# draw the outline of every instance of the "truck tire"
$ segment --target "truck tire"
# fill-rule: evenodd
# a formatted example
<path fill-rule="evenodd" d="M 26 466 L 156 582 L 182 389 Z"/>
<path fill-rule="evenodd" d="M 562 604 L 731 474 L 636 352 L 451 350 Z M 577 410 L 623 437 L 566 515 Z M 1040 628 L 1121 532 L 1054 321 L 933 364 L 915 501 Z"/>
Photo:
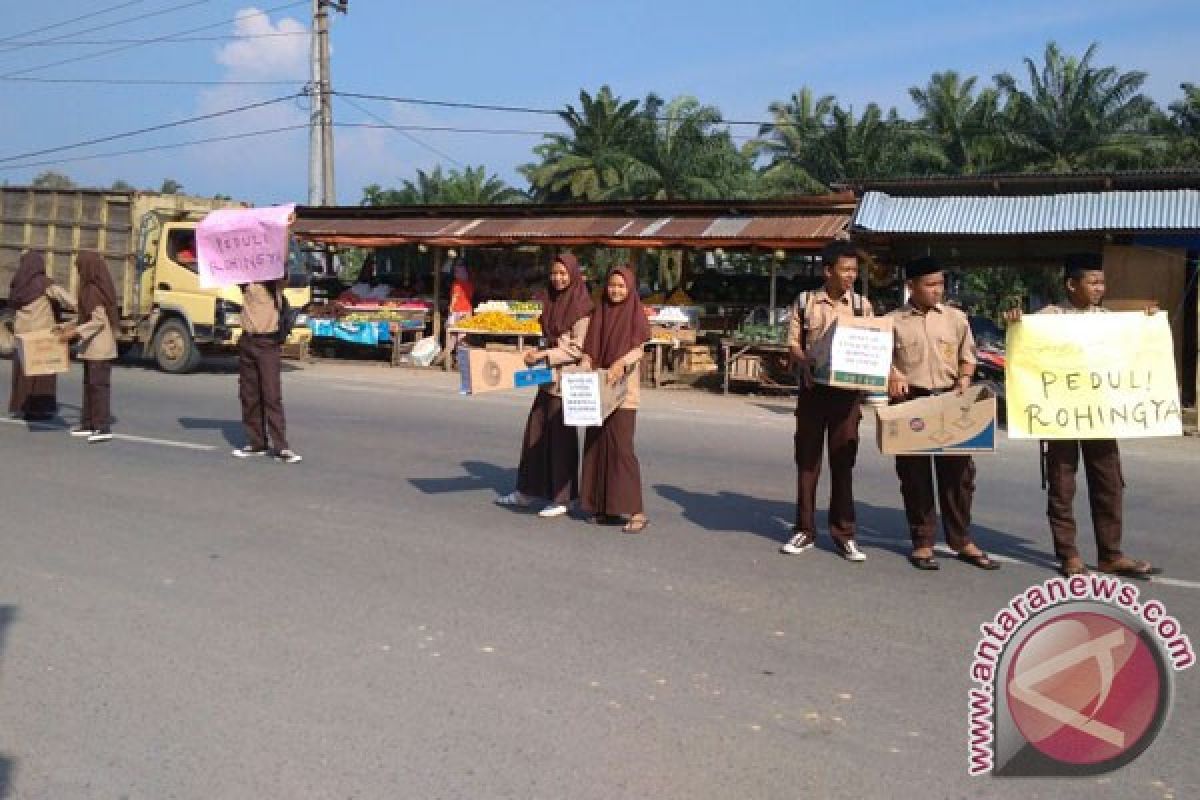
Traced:
<path fill-rule="evenodd" d="M 153 350 L 155 359 L 160 369 L 167 373 L 182 374 L 193 371 L 199 364 L 201 356 L 186 325 L 180 319 L 167 319 L 159 328 L 155 336 Z"/>

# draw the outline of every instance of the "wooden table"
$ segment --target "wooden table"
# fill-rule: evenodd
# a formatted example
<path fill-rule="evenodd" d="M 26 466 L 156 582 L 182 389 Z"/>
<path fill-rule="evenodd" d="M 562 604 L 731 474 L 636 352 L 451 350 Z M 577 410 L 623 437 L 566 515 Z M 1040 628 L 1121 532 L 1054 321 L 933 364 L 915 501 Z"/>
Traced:
<path fill-rule="evenodd" d="M 787 345 L 771 343 L 754 343 L 731 339 L 721 339 L 723 355 L 723 393 L 727 394 L 729 389 L 731 366 L 739 357 L 748 353 L 777 359 L 782 356 L 786 357 L 789 351 Z M 777 380 L 766 370 L 760 370 L 754 379 L 733 379 L 754 383 L 765 388 L 791 390 L 795 388 L 795 384 Z"/>
<path fill-rule="evenodd" d="M 649 377 L 653 388 L 660 388 L 664 380 L 664 376 L 668 371 L 668 353 L 675 348 L 675 342 L 670 340 L 651 340 L 645 343 L 644 348 L 650 350 L 649 371 Z"/>

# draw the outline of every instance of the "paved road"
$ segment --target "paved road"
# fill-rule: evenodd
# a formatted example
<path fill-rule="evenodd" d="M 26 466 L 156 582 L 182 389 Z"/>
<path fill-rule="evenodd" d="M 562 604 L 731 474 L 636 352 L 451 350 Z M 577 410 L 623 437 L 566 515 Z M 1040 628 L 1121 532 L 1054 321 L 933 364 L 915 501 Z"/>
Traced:
<path fill-rule="evenodd" d="M 866 437 L 856 481 L 867 564 L 850 566 L 825 547 L 794 558 L 776 554 L 792 514 L 791 415 L 783 400 L 650 392 L 637 432 L 651 526 L 640 538 L 570 520 L 547 521 L 495 508 L 491 500 L 511 487 L 527 396 L 459 397 L 450 376 L 359 366 L 320 365 L 288 372 L 285 393 L 293 444 L 306 458 L 302 465 L 234 461 L 227 450 L 240 442 L 234 373 L 224 368 L 179 378 L 128 366 L 114 373 L 117 441 L 91 446 L 55 430 L 0 423 L 4 500 L 0 526 L 0 794 L 16 798 L 644 798 L 995 797 L 1184 798 L 1200 796 L 1200 669 L 1181 673 L 1169 728 L 1140 760 L 1110 776 L 1069 781 L 969 779 L 966 774 L 968 662 L 982 624 L 1019 591 L 1052 575 L 1033 445 L 1009 442 L 981 462 L 977 518 L 982 546 L 1015 560 L 989 575 L 947 559 L 939 574 L 910 569 L 895 474 Z M 1200 556 L 1195 539 L 1197 440 L 1137 443 L 1125 447 L 1129 488 L 1127 550 L 1164 564 L 1174 582 L 1146 587 L 1200 640 Z M 77 404 L 79 368 L 61 385 L 60 400 Z"/>

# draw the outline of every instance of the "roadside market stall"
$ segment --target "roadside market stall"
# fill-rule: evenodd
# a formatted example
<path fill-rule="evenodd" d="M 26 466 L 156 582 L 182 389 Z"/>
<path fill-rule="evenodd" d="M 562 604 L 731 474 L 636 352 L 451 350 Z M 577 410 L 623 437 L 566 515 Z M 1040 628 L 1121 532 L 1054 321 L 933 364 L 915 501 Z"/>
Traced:
<path fill-rule="evenodd" d="M 817 262 L 813 255 L 847 227 L 854 206 L 852 193 L 774 202 L 636 202 L 611 204 L 361 207 L 297 207 L 294 232 L 301 240 L 335 246 L 377 247 L 423 246 L 435 254 L 429 332 L 442 345 L 452 345 L 465 335 L 500 346 L 524 347 L 527 338 L 537 336 L 536 315 L 528 314 L 520 327 L 505 329 L 506 320 L 482 315 L 501 309 L 480 306 L 490 300 L 529 302 L 558 250 L 570 249 L 592 268 L 591 280 L 600 279 L 607 264 L 630 262 L 636 267 L 654 331 L 644 378 L 657 386 L 672 374 L 707 374 L 730 366 L 721 359 L 720 337 L 736 333 L 753 313 L 764 318 L 764 323 L 779 326 L 780 314 L 799 288 L 808 288 Z M 476 307 L 470 316 L 447 327 L 443 313 L 448 268 L 464 260 L 476 285 Z M 503 294 L 485 290 L 492 275 L 523 283 Z M 502 312 L 521 322 L 519 310 L 511 306 Z M 518 252 L 525 260 L 516 266 Z"/>

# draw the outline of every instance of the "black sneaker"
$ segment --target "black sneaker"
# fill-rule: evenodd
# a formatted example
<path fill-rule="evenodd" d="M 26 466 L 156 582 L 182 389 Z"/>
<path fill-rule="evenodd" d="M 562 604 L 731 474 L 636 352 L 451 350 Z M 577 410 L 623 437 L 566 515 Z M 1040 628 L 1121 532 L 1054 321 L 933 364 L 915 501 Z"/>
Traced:
<path fill-rule="evenodd" d="M 248 458 L 268 455 L 268 449 L 265 447 L 257 448 L 247 445 L 233 450 L 232 455 L 238 458 Z"/>
<path fill-rule="evenodd" d="M 113 439 L 113 433 L 108 429 L 101 429 L 93 432 L 86 438 L 89 443 L 105 442 Z"/>

